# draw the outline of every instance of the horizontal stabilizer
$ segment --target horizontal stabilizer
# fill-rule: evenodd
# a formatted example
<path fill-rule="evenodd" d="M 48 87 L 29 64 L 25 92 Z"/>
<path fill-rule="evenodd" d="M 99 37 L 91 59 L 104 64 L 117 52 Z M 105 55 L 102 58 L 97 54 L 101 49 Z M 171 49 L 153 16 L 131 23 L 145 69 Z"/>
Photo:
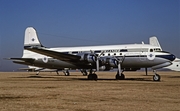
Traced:
<path fill-rule="evenodd" d="M 27 62 L 30 61 L 28 62 L 33 61 L 36 59 L 30 58 L 6 58 L 4 59 L 11 60 L 18 60 Z"/>

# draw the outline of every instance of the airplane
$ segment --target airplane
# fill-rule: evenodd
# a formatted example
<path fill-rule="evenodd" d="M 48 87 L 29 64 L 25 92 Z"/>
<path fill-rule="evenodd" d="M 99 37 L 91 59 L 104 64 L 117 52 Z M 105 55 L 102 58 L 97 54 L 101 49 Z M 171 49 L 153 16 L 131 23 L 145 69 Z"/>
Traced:
<path fill-rule="evenodd" d="M 174 55 L 168 52 L 162 50 L 158 46 L 149 44 L 135 44 L 113 45 L 90 46 L 67 47 L 63 47 L 49 48 L 43 46 L 40 42 L 37 35 L 36 31 L 33 27 L 29 27 L 25 29 L 24 46 L 23 54 L 22 58 L 8 58 L 11 59 L 15 63 L 33 66 L 45 68 L 50 69 L 56 69 L 61 70 L 65 69 L 82 69 L 82 72 L 86 73 L 87 70 L 89 70 L 88 79 L 91 80 L 97 80 L 97 76 L 96 71 L 108 71 L 114 68 L 118 69 L 116 74 L 115 79 L 120 80 L 124 80 L 126 76 L 122 73 L 125 71 L 135 71 L 140 69 L 141 68 L 152 68 L 154 73 L 153 78 L 154 81 L 160 81 L 161 78 L 159 74 L 156 73 L 156 69 L 157 69 L 171 65 L 173 60 L 177 57 Z M 67 71 L 69 74 L 68 70 Z M 147 74 L 147 69 L 146 72 Z"/>
<path fill-rule="evenodd" d="M 59 71 L 62 71 L 63 72 L 65 76 L 69 76 L 70 75 L 67 71 L 70 69 L 68 68 L 67 68 L 63 70 L 54 69 L 50 69 L 39 67 L 31 66 L 27 66 L 30 68 L 21 68 L 18 70 L 25 70 L 29 72 L 36 72 L 36 75 L 39 75 L 40 72 L 56 72 L 57 74 L 58 75 L 59 75 Z M 169 66 L 162 68 L 165 69 L 169 69 L 175 71 L 180 71 L 180 59 L 178 58 L 176 58 L 173 62 L 172 60 L 172 64 Z M 151 37 L 150 36 L 149 43 L 151 45 L 152 45 L 156 46 L 160 48 L 161 51 L 162 49 L 158 40 L 155 36 Z M 80 69 L 79 69 L 81 73 L 85 76 L 87 76 L 87 74 L 86 70 Z M 147 74 L 147 68 L 145 69 L 146 71 L 146 76 Z M 130 71 L 137 71 L 135 70 L 131 70 L 133 69 L 129 70 Z"/>
<path fill-rule="evenodd" d="M 30 72 L 36 72 L 36 75 L 39 75 L 40 72 L 56 72 L 58 76 L 59 74 L 59 70 L 57 69 L 49 69 L 41 67 L 29 66 L 27 67 L 29 68 L 19 68 L 19 70 L 24 70 Z"/>
<path fill-rule="evenodd" d="M 18 70 L 25 70 L 29 72 L 36 72 L 36 75 L 39 75 L 40 72 L 56 72 L 57 74 L 58 75 L 59 75 L 59 71 L 61 70 L 55 69 L 50 69 L 39 67 L 31 66 L 27 66 L 30 68 L 21 68 Z M 149 42 L 149 44 L 159 47 L 162 51 L 162 49 L 157 38 L 154 36 L 152 37 L 150 37 Z M 62 70 L 65 76 L 69 76 L 70 74 L 68 72 L 69 69 L 67 68 L 64 70 Z M 87 76 L 87 71 L 84 69 L 79 69 L 84 76 Z M 135 71 L 137 70 L 129 69 L 129 71 Z M 147 74 L 147 67 L 146 69 L 146 76 Z M 144 43 L 143 41 L 142 43 Z"/>
<path fill-rule="evenodd" d="M 49 69 L 41 67 L 29 66 L 27 67 L 29 68 L 19 68 L 19 70 L 24 70 L 30 72 L 36 72 L 36 75 L 39 75 L 40 72 L 56 72 L 58 76 L 59 74 L 60 76 L 59 71 L 62 71 L 63 72 L 65 76 L 69 76 L 70 75 L 69 70 L 69 68 L 64 68 L 64 70 L 54 69 Z M 81 69 L 76 69 L 76 71 L 80 70 L 83 75 L 86 76 L 87 76 L 87 72 L 85 70 Z"/>

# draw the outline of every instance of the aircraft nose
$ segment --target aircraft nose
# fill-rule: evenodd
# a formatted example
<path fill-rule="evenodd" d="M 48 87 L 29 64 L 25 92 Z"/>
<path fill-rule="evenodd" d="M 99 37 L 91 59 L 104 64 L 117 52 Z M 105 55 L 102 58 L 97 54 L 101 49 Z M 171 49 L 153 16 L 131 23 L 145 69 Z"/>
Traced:
<path fill-rule="evenodd" d="M 175 60 L 176 56 L 172 54 L 169 54 L 167 57 L 168 60 L 173 61 Z"/>
<path fill-rule="evenodd" d="M 174 61 L 176 57 L 176 56 L 168 52 L 164 52 L 166 51 L 162 52 L 165 54 L 160 55 L 156 55 L 156 57 L 160 57 L 170 61 Z"/>

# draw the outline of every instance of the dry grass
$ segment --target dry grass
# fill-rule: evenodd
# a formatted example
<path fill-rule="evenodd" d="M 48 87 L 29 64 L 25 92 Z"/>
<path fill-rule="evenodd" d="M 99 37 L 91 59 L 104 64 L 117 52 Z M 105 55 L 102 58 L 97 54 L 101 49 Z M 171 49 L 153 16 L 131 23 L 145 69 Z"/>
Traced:
<path fill-rule="evenodd" d="M 62 76 L 57 76 L 56 73 L 42 73 L 38 76 L 35 75 L 35 73 L 19 72 L 0 72 L 0 110 L 3 111 L 37 111 L 35 110 L 42 111 L 56 110 L 65 111 L 128 111 L 180 111 L 180 72 L 159 72 L 162 78 L 161 82 L 153 82 L 152 77 L 153 73 L 150 72 L 149 76 L 145 76 L 143 72 L 125 72 L 126 78 L 128 79 L 122 81 L 114 80 L 115 72 L 98 72 L 99 79 L 96 81 L 91 81 L 87 80 L 85 76 L 83 76 L 78 72 L 74 72 L 68 77 Z"/>

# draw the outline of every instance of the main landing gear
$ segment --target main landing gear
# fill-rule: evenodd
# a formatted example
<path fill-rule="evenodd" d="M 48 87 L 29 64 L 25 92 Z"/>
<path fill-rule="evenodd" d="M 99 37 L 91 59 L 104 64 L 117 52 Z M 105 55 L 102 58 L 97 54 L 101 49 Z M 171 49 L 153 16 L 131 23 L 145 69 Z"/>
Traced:
<path fill-rule="evenodd" d="M 59 75 L 58 69 L 57 71 L 56 69 L 56 74 Z"/>
<path fill-rule="evenodd" d="M 37 70 L 36 75 L 39 75 L 40 71 L 38 71 Z"/>
<path fill-rule="evenodd" d="M 69 76 L 70 74 L 68 70 L 64 70 L 63 72 L 65 76 Z"/>
<path fill-rule="evenodd" d="M 88 76 L 88 80 L 97 80 L 98 78 L 97 73 L 96 75 L 94 71 L 93 73 L 91 69 Z M 125 75 L 123 73 L 122 74 L 123 70 L 120 75 L 118 70 L 117 73 L 115 77 L 116 80 L 124 80 L 125 79 Z"/>
<path fill-rule="evenodd" d="M 92 72 L 92 69 L 91 69 L 88 76 L 88 80 L 97 80 L 98 78 L 97 74 L 94 73 L 96 72 Z"/>
<path fill-rule="evenodd" d="M 80 69 L 80 70 L 83 75 L 83 76 L 87 76 L 87 72 L 86 69 Z"/>
<path fill-rule="evenodd" d="M 116 77 L 115 75 L 116 80 L 124 80 L 125 78 L 125 76 L 122 72 L 120 75 L 118 70 L 116 75 Z"/>

